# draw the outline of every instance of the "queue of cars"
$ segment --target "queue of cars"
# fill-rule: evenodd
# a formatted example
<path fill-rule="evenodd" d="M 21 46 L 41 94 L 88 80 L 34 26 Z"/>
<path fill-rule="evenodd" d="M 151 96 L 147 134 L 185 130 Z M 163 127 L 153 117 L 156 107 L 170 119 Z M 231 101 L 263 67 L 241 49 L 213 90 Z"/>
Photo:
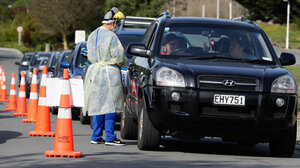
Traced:
<path fill-rule="evenodd" d="M 295 57 L 292 53 L 282 52 L 279 59 L 270 41 L 262 28 L 243 17 L 239 21 L 207 18 L 172 17 L 166 12 L 152 20 L 148 28 L 130 29 L 121 26 L 117 34 L 126 49 L 126 55 L 130 61 L 129 66 L 124 68 L 125 106 L 125 112 L 121 114 L 120 132 L 122 139 L 136 139 L 138 148 L 142 150 L 155 150 L 159 148 L 161 136 L 171 136 L 178 139 L 199 140 L 205 137 L 219 137 L 226 142 L 236 142 L 240 144 L 253 145 L 263 142 L 268 143 L 271 154 L 275 156 L 292 157 L 296 141 L 298 100 L 295 81 L 291 73 L 281 66 L 294 65 Z M 84 73 L 90 63 L 86 58 L 86 43 L 80 43 L 75 46 L 67 62 L 62 61 L 61 66 L 70 70 L 70 76 L 74 78 L 84 78 Z M 171 43 L 176 37 L 177 41 L 177 48 L 169 52 Z M 86 124 L 90 117 L 80 114 L 81 122 Z M 242 53 L 235 58 L 237 43 L 241 48 Z M 173 35 L 174 39 L 166 40 Z"/>

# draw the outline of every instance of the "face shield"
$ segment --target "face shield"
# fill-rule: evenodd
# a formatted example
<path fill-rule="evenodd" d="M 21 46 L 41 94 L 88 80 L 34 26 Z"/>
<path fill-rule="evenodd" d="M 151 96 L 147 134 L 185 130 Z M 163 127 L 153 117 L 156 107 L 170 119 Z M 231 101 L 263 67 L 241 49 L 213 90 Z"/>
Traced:
<path fill-rule="evenodd" d="M 113 26 L 113 30 L 112 31 L 114 32 L 120 27 L 121 23 L 121 21 L 117 19 L 116 21 L 115 19 Z"/>
<path fill-rule="evenodd" d="M 113 29 L 114 33 L 118 28 L 119 26 L 120 28 L 121 23 L 122 22 L 120 21 L 125 19 L 125 16 L 122 12 L 118 11 L 113 17 L 114 22 Z"/>

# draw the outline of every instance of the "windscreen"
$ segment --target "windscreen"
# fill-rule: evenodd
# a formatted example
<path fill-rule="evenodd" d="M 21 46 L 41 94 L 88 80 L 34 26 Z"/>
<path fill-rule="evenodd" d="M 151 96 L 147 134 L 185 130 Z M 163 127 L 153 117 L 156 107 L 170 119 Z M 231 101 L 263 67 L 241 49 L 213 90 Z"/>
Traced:
<path fill-rule="evenodd" d="M 45 64 L 43 60 L 47 60 L 48 60 L 51 55 L 49 54 L 45 55 L 47 54 L 35 54 L 30 63 L 31 66 L 36 66 L 40 65 L 41 61 L 44 66 L 47 62 L 48 61 L 45 61 Z"/>
<path fill-rule="evenodd" d="M 224 59 L 234 59 L 242 61 L 252 60 L 273 61 L 272 56 L 265 40 L 262 34 L 257 30 L 253 29 L 234 26 L 225 26 L 201 24 L 181 24 L 170 24 L 164 27 L 164 33 L 161 39 L 160 53 L 158 57 L 165 58 L 190 58 L 195 57 L 199 58 L 218 57 Z"/>

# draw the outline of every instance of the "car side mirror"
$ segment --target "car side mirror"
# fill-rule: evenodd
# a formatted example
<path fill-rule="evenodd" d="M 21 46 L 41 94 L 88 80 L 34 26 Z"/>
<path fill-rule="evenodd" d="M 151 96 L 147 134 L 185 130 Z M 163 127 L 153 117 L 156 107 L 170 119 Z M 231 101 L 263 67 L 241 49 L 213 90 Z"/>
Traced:
<path fill-rule="evenodd" d="M 81 55 L 85 57 L 87 57 L 87 52 L 88 52 L 86 48 L 85 48 L 81 50 Z"/>
<path fill-rule="evenodd" d="M 142 57 L 146 57 L 147 58 L 151 55 L 151 51 L 147 49 L 144 43 L 132 43 L 128 45 L 127 52 L 129 54 L 138 56 Z"/>
<path fill-rule="evenodd" d="M 50 72 L 54 73 L 55 72 L 55 68 L 51 67 L 48 67 L 47 71 L 48 69 L 48 72 Z"/>
<path fill-rule="evenodd" d="M 16 60 L 15 65 L 20 65 L 20 63 L 21 62 L 17 61 Z"/>
<path fill-rule="evenodd" d="M 84 57 L 87 57 L 87 53 L 82 53 L 80 54 Z"/>
<path fill-rule="evenodd" d="M 291 65 L 295 64 L 296 62 L 295 55 L 291 53 L 286 52 L 282 52 L 280 56 L 280 61 L 282 66 Z"/>
<path fill-rule="evenodd" d="M 66 62 L 62 62 L 61 64 L 61 68 L 70 68 L 70 63 Z"/>

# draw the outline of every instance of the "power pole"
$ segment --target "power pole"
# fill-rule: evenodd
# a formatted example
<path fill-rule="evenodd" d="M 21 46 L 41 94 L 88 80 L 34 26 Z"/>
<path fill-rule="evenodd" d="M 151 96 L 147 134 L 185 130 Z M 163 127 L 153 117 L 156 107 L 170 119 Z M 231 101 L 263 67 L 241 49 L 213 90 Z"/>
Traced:
<path fill-rule="evenodd" d="M 217 19 L 219 19 L 219 0 L 217 0 Z"/>
<path fill-rule="evenodd" d="M 230 0 L 229 5 L 229 20 L 233 19 L 232 18 L 232 2 Z"/>
<path fill-rule="evenodd" d="M 205 5 L 202 5 L 202 17 L 205 17 Z"/>
<path fill-rule="evenodd" d="M 286 49 L 289 49 L 289 26 L 290 12 L 290 3 L 288 0 L 287 11 L 287 24 L 286 39 Z"/>
<path fill-rule="evenodd" d="M 176 9 L 176 0 L 173 0 L 173 13 L 172 17 L 175 17 Z"/>

